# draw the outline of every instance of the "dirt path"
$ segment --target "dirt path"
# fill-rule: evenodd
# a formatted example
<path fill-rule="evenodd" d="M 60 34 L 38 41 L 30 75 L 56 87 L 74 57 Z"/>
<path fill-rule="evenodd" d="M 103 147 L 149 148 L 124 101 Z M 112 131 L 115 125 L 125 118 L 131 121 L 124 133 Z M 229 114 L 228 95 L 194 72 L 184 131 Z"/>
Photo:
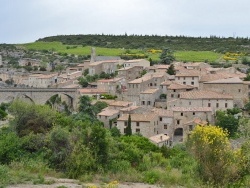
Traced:
<path fill-rule="evenodd" d="M 54 183 L 50 185 L 44 184 L 35 185 L 31 183 L 29 184 L 20 184 L 7 186 L 7 188 L 57 188 L 61 186 L 63 186 L 66 188 L 88 188 L 88 186 L 92 185 L 96 185 L 96 188 L 100 188 L 105 187 L 105 186 L 95 183 L 80 183 L 79 181 L 70 179 L 59 179 L 49 178 L 49 180 L 53 180 Z M 150 185 L 142 183 L 129 183 L 125 182 L 127 183 L 120 183 L 118 184 L 118 188 L 161 188 L 158 186 L 154 185 Z"/>

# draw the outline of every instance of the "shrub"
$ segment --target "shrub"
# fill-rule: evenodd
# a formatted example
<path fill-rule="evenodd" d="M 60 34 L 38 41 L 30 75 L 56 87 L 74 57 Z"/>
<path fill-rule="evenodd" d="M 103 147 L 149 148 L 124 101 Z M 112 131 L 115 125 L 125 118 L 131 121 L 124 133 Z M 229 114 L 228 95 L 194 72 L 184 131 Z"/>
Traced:
<path fill-rule="evenodd" d="M 215 126 L 207 126 L 203 127 L 201 126 L 197 126 L 192 133 L 188 142 L 189 149 L 198 162 L 199 166 L 199 171 L 202 177 L 205 181 L 209 181 L 215 184 L 222 184 L 222 185 L 227 183 L 238 176 L 239 166 L 236 162 L 237 156 L 235 152 L 231 150 L 227 132 L 223 131 L 223 129 Z"/>

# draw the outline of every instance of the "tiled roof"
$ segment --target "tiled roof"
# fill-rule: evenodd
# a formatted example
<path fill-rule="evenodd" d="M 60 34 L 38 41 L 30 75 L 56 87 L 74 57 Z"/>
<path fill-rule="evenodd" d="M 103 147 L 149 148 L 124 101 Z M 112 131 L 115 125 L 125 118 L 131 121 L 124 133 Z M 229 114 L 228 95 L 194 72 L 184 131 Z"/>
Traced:
<path fill-rule="evenodd" d="M 168 110 L 161 108 L 153 108 L 152 111 L 153 112 L 159 115 L 160 116 L 162 116 L 165 117 L 163 116 L 168 117 L 173 117 L 173 111 L 172 110 Z"/>
<path fill-rule="evenodd" d="M 172 109 L 175 113 L 175 111 L 178 112 L 209 112 L 211 111 L 212 113 L 212 108 L 210 107 L 173 107 Z"/>
<path fill-rule="evenodd" d="M 181 70 L 180 72 L 175 75 L 175 77 L 185 77 L 183 76 L 188 77 L 196 77 L 201 75 L 201 71 L 197 70 Z"/>
<path fill-rule="evenodd" d="M 127 107 L 120 109 L 120 111 L 127 112 L 128 112 L 132 111 L 141 107 L 137 106 L 129 106 L 131 107 Z"/>
<path fill-rule="evenodd" d="M 132 84 L 141 83 L 145 81 L 147 81 L 153 78 L 150 76 L 144 76 L 144 77 L 133 80 L 127 83 Z"/>
<path fill-rule="evenodd" d="M 111 109 L 104 109 L 104 110 L 97 114 L 97 115 L 106 116 L 111 116 L 117 114 L 119 114 L 119 110 Z"/>
<path fill-rule="evenodd" d="M 164 142 L 170 139 L 170 137 L 166 135 L 162 134 L 158 134 L 156 135 L 155 135 L 149 138 L 149 140 L 155 143 L 159 143 Z"/>
<path fill-rule="evenodd" d="M 167 81 L 163 82 L 159 85 L 163 85 L 167 86 L 172 84 L 174 82 L 170 81 Z"/>
<path fill-rule="evenodd" d="M 148 89 L 140 93 L 141 94 L 152 94 L 160 90 L 158 88 L 156 89 L 152 89 L 154 88 L 150 89 L 152 88 Z"/>
<path fill-rule="evenodd" d="M 109 105 L 112 106 L 118 106 L 125 107 L 133 104 L 131 103 L 133 102 L 125 101 L 114 101 L 114 102 Z"/>
<path fill-rule="evenodd" d="M 153 113 L 148 113 L 150 114 L 130 114 L 131 116 L 131 121 L 146 122 L 152 121 L 153 120 L 157 118 L 157 115 Z M 118 120 L 119 122 L 119 120 L 122 121 L 127 121 L 129 116 L 129 114 L 125 114 L 121 116 Z"/>
<path fill-rule="evenodd" d="M 167 88 L 171 90 L 176 89 L 176 90 L 181 89 L 192 89 L 196 88 L 196 87 L 188 85 L 181 84 L 177 83 L 172 83 L 171 85 L 167 87 Z"/>
<path fill-rule="evenodd" d="M 210 83 L 215 84 L 236 84 L 243 83 L 243 81 L 238 77 L 232 77 L 234 78 L 229 78 L 216 80 L 208 82 L 203 83 L 206 84 L 207 83 L 208 84 L 212 84 Z"/>
<path fill-rule="evenodd" d="M 199 91 L 195 91 L 181 92 L 180 95 L 180 99 L 233 99 L 233 97 L 231 95 L 223 94 L 211 91 L 201 90 Z"/>

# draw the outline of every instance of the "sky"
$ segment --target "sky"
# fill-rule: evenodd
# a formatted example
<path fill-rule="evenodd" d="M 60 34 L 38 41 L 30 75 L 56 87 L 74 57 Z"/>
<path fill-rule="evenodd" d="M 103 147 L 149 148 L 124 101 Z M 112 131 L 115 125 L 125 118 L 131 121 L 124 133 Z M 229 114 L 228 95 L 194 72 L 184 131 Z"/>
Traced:
<path fill-rule="evenodd" d="M 222 37 L 250 37 L 250 0 L 166 0 L 0 0 L 0 43 L 12 44 L 33 42 L 41 38 L 49 36 L 76 34 L 113 34 L 118 35 L 122 34 L 163 35 L 175 36 L 180 35 L 198 37 L 208 37 L 212 35 Z"/>

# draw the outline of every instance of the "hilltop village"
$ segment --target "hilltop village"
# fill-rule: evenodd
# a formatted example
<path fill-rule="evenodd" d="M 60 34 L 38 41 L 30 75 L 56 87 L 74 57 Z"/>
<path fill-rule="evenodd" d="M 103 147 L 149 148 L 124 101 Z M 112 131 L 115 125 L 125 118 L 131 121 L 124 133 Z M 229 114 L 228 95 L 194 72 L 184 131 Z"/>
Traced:
<path fill-rule="evenodd" d="M 93 101 L 104 101 L 109 105 L 96 115 L 106 128 L 116 127 L 120 130 L 121 134 L 125 134 L 129 116 L 131 117 L 131 123 L 132 133 L 138 133 L 150 139 L 150 141 L 159 146 L 165 145 L 170 147 L 187 139 L 190 133 L 198 123 L 200 125 L 215 124 L 215 111 L 231 109 L 235 107 L 242 108 L 248 101 L 250 89 L 250 81 L 244 81 L 246 74 L 235 67 L 223 68 L 213 68 L 208 63 L 202 62 L 174 62 L 170 65 L 162 64 L 155 64 L 151 66 L 149 61 L 145 59 L 140 59 L 124 60 L 119 57 L 107 56 L 96 56 L 93 48 L 90 60 L 82 60 L 80 63 L 66 64 L 57 59 L 50 63 L 44 64 L 41 60 L 25 57 L 22 51 L 6 51 L 2 50 L 0 53 L 0 72 L 0 88 L 21 88 L 25 89 L 34 88 L 62 88 L 60 89 L 74 88 L 79 97 L 86 95 L 96 100 Z M 11 56 L 18 59 L 18 69 L 7 66 L 8 62 L 3 59 L 7 56 Z M 90 83 L 86 78 L 94 78 L 97 74 L 100 79 L 93 79 Z M 61 65 L 60 69 L 52 71 L 56 65 Z M 32 68 L 32 71 L 22 68 L 27 66 Z M 1 102 L 11 102 L 6 98 Z"/>

